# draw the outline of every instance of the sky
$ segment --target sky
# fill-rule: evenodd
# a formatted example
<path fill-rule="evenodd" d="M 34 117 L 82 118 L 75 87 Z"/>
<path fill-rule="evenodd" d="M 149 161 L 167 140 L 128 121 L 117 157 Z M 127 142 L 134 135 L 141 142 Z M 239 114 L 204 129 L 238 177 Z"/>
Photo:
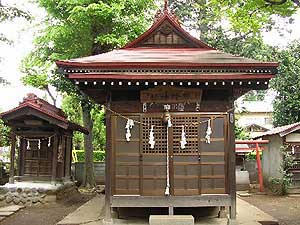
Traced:
<path fill-rule="evenodd" d="M 14 40 L 14 45 L 7 45 L 0 42 L 0 57 L 2 61 L 0 64 L 0 74 L 9 81 L 12 85 L 4 86 L 0 85 L 0 111 L 4 111 L 16 107 L 27 93 L 34 93 L 43 98 L 47 96 L 45 92 L 29 87 L 25 87 L 20 80 L 23 75 L 20 71 L 21 60 L 28 54 L 33 47 L 33 41 L 36 29 L 37 29 L 34 24 L 23 19 L 17 19 L 11 22 L 0 24 L 0 31 L 6 35 L 9 39 Z M 264 34 L 265 42 L 271 45 L 283 47 L 290 41 L 296 39 L 300 39 L 300 31 L 299 27 L 300 21 L 300 14 L 295 16 L 295 23 L 287 26 L 279 19 L 277 23 L 282 26 L 291 31 L 290 33 L 285 32 L 285 36 L 281 36 L 276 30 Z M 35 18 L 36 21 L 40 21 L 46 13 L 35 5 L 28 3 L 30 0 L 2 0 L 2 4 L 16 5 L 22 8 L 29 9 Z"/>

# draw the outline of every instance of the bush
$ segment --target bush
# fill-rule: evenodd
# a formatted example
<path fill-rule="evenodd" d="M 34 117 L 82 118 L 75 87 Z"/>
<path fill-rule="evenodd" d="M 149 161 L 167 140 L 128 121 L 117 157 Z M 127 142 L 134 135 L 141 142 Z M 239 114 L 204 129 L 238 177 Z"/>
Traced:
<path fill-rule="evenodd" d="M 280 166 L 280 170 L 279 171 L 282 176 L 281 178 L 270 178 L 269 183 L 269 187 L 272 192 L 279 195 L 286 195 L 288 192 L 288 190 L 292 183 L 292 179 L 293 175 L 289 170 L 294 164 L 294 159 L 293 155 L 289 152 L 288 147 L 289 146 L 283 146 L 280 148 L 282 155 L 282 162 Z"/>
<path fill-rule="evenodd" d="M 105 160 L 105 151 L 94 151 L 94 160 L 92 161 L 97 162 L 104 162 Z M 84 150 L 76 150 L 74 151 L 77 156 L 77 161 L 80 162 L 84 162 L 85 160 L 85 154 Z"/>

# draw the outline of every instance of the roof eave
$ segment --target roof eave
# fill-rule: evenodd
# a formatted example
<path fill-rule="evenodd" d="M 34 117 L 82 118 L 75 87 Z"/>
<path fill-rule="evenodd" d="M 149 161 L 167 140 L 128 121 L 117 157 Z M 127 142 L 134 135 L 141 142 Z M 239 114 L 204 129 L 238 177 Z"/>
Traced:
<path fill-rule="evenodd" d="M 56 63 L 58 67 L 62 67 L 66 68 L 70 67 L 77 68 L 157 68 L 185 68 L 189 67 L 190 68 L 227 68 L 231 67 L 234 68 L 238 67 L 249 68 L 271 68 L 275 69 L 279 66 L 279 62 L 273 62 L 251 63 L 184 63 L 176 62 L 172 63 L 156 62 L 124 62 L 114 63 L 108 62 L 88 63 L 74 62 L 62 60 L 58 60 Z"/>

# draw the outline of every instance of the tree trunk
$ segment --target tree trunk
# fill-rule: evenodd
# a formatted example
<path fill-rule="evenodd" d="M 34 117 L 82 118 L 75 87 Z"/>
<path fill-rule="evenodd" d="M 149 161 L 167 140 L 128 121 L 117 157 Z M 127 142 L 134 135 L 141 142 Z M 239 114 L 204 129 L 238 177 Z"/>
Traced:
<path fill-rule="evenodd" d="M 92 108 L 90 104 L 89 104 L 84 101 L 83 100 L 81 104 L 82 108 L 83 122 L 84 127 L 88 129 L 89 133 L 88 135 L 84 135 L 84 142 L 85 160 L 84 173 L 84 177 L 82 186 L 87 187 L 95 187 L 96 184 L 95 179 L 94 172 L 93 151 L 94 150 L 92 142 L 93 138 L 93 134 L 92 131 L 93 127 L 93 123 L 90 112 Z"/>

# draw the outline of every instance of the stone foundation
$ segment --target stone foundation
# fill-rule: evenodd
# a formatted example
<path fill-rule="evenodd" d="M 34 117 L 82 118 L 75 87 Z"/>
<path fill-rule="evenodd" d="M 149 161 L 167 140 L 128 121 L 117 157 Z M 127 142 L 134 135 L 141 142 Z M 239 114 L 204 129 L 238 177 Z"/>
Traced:
<path fill-rule="evenodd" d="M 7 184 L 0 187 L 0 202 L 7 204 L 24 205 L 28 206 L 37 204 L 42 203 L 42 204 L 52 202 L 58 200 L 66 199 L 70 198 L 75 195 L 78 194 L 78 190 L 77 186 L 73 183 L 59 184 L 39 183 L 21 182 L 17 182 L 14 184 Z"/>

